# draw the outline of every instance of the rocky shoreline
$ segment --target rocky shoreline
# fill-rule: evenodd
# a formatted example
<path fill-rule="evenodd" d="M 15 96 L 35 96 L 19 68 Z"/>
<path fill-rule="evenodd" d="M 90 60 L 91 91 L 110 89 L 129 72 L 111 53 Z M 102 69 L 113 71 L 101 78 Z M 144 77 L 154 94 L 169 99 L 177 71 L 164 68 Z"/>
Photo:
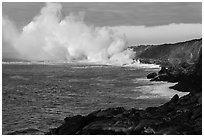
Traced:
<path fill-rule="evenodd" d="M 76 134 L 81 135 L 81 134 L 86 135 L 99 135 L 110 134 L 114 135 L 121 134 L 129 135 L 133 134 L 146 135 L 156 134 L 179 135 L 202 135 L 202 89 L 190 93 L 189 94 L 179 98 L 177 94 L 168 102 L 158 107 L 150 107 L 144 110 L 139 110 L 133 108 L 129 110 L 126 110 L 122 107 L 115 108 L 111 108 L 104 110 L 99 110 L 89 114 L 85 116 L 78 115 L 73 117 L 66 117 L 64 120 L 64 124 L 54 129 L 52 129 L 46 134 L 53 135 L 72 135 Z"/>
<path fill-rule="evenodd" d="M 200 93 L 196 94 L 189 94 L 180 98 L 176 95 L 167 103 L 161 106 L 157 107 L 150 107 L 145 110 L 138 110 L 133 108 L 129 110 L 125 110 L 125 109 L 121 107 L 115 108 L 111 108 L 104 110 L 99 110 L 92 113 L 86 116 L 76 115 L 78 116 L 64 118 L 64 124 L 57 128 L 50 130 L 51 131 L 45 134 L 50 135 L 75 135 L 73 134 L 80 135 L 106 135 L 104 134 L 115 135 L 119 134 L 130 135 L 134 134 L 143 135 L 161 134 L 174 135 L 183 135 L 187 134 L 192 135 L 202 134 L 202 101 Z"/>
<path fill-rule="evenodd" d="M 169 68 L 162 67 L 158 73 L 152 73 L 147 76 L 152 81 L 160 81 L 177 82 L 179 83 L 172 87 L 171 88 L 181 91 L 186 91 L 190 92 L 189 94 L 179 98 L 177 94 L 168 102 L 158 107 L 150 107 L 143 110 L 133 109 L 125 110 L 123 107 L 111 108 L 104 110 L 99 110 L 91 113 L 85 116 L 79 115 L 71 117 L 66 117 L 64 120 L 64 124 L 56 128 L 52 129 L 45 134 L 50 135 L 112 135 L 116 135 L 120 134 L 129 135 L 181 135 L 202 135 L 202 55 L 200 51 L 198 60 L 193 64 L 181 64 L 175 67 L 167 67 Z"/>

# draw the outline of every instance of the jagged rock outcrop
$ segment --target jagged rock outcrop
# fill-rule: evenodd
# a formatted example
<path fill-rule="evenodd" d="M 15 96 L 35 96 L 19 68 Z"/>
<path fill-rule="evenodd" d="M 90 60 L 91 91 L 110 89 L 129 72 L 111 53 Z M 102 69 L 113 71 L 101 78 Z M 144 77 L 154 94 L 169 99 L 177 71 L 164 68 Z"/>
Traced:
<path fill-rule="evenodd" d="M 121 107 L 115 108 L 111 108 L 104 110 L 99 110 L 90 114 L 86 116 L 77 115 L 77 116 L 65 118 L 64 124 L 63 124 L 57 128 L 51 130 L 45 134 L 58 135 L 72 135 L 76 134 L 81 135 L 81 134 L 86 135 L 106 135 L 104 134 L 113 135 L 122 134 L 129 135 L 134 134 L 143 135 L 160 134 L 177 135 L 181 135 L 190 134 L 188 135 L 202 134 L 202 105 L 200 100 L 198 99 L 202 97 L 197 93 L 196 96 L 191 94 L 179 98 L 177 94 L 167 103 L 161 106 L 157 107 L 150 107 L 145 110 L 138 110 L 133 108 L 129 110 L 125 110 L 125 109 Z"/>
<path fill-rule="evenodd" d="M 157 73 L 155 72 L 153 72 L 147 75 L 147 79 L 151 79 L 156 77 L 157 75 Z"/>
<path fill-rule="evenodd" d="M 179 83 L 174 86 L 170 88 L 181 91 L 190 91 L 188 92 L 199 91 L 202 87 L 202 53 L 201 51 L 203 50 L 200 50 L 198 59 L 196 60 L 194 64 L 187 64 L 183 65 L 183 63 L 176 66 L 167 68 L 163 67 L 161 69 L 156 76 L 156 74 L 155 73 L 155 77 L 152 78 L 151 81 L 164 81 L 173 82 L 177 82 Z M 151 72 L 150 74 L 152 74 Z"/>

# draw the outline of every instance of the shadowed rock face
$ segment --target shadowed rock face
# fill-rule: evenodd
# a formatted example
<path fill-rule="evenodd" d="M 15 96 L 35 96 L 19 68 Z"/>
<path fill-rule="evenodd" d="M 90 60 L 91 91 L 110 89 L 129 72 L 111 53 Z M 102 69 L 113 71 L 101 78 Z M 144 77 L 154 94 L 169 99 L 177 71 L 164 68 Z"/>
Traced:
<path fill-rule="evenodd" d="M 147 79 L 151 79 L 156 77 L 157 75 L 157 73 L 155 72 L 153 72 L 147 75 Z"/>
<path fill-rule="evenodd" d="M 115 108 L 111 108 L 104 110 L 100 110 L 92 113 L 86 116 L 82 116 L 78 115 L 79 116 L 69 117 L 65 118 L 64 124 L 57 128 L 52 130 L 45 134 L 62 135 L 80 134 L 89 135 L 102 135 L 106 134 L 110 135 L 111 134 L 115 135 L 120 134 L 124 134 L 128 135 L 135 134 L 143 135 L 156 134 L 181 134 L 179 135 L 188 134 L 202 134 L 202 111 L 202 107 L 201 102 L 199 102 L 200 95 L 198 94 L 195 96 L 189 94 L 180 98 L 176 95 L 167 103 L 161 106 L 157 107 L 150 107 L 145 110 L 140 110 L 134 109 L 126 110 L 121 107 Z"/>
<path fill-rule="evenodd" d="M 155 77 L 152 78 L 151 81 L 164 81 L 173 82 L 177 82 L 179 83 L 172 87 L 170 87 L 170 88 L 181 91 L 188 91 L 192 93 L 196 91 L 202 91 L 202 53 L 201 51 L 203 50 L 200 50 L 198 58 L 194 63 L 195 64 L 189 65 L 190 64 L 183 66 L 183 64 L 178 65 L 175 67 L 170 67 L 166 69 L 165 67 L 162 67 L 160 71 L 159 71 L 157 75 L 155 73 Z M 152 74 L 151 72 L 149 75 Z"/>

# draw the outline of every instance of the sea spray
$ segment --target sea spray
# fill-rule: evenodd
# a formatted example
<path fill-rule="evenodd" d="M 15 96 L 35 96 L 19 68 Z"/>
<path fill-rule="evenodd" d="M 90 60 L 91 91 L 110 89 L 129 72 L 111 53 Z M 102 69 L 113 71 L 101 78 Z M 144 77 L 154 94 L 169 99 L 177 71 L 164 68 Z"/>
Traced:
<path fill-rule="evenodd" d="M 65 17 L 62 17 L 61 11 L 62 9 L 62 5 L 57 3 L 47 3 L 45 7 L 42 8 L 40 14 L 33 18 L 33 20 L 28 24 L 20 31 L 17 30 L 14 23 L 7 18 L 3 16 L 3 40 L 9 43 L 18 52 L 22 59 L 33 61 L 68 61 L 66 62 L 80 61 L 95 62 L 105 64 L 109 64 L 120 65 L 129 64 L 133 63 L 133 59 L 135 55 L 133 51 L 128 49 L 128 43 L 125 35 L 121 35 L 117 34 L 114 30 L 109 27 L 101 27 L 89 26 L 84 23 L 84 12 L 79 12 L 78 14 L 72 13 Z"/>

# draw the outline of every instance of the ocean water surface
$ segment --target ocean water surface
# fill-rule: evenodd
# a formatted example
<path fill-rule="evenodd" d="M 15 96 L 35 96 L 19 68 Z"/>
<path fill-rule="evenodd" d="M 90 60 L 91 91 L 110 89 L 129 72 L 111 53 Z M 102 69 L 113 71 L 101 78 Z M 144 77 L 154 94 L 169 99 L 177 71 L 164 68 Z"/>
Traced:
<path fill-rule="evenodd" d="M 158 106 L 170 100 L 173 95 L 177 93 L 181 96 L 185 94 L 168 88 L 169 87 L 176 84 L 174 83 L 158 82 L 150 82 L 146 77 L 147 74 L 151 72 L 157 71 L 160 69 L 145 66 L 141 67 L 131 66 L 122 66 L 101 65 L 69 63 L 47 64 L 42 63 L 38 64 L 26 63 L 4 63 L 2 66 L 2 134 L 43 134 L 49 130 L 62 124 L 65 117 L 79 114 L 84 115 L 99 109 L 106 109 L 110 107 L 116 107 L 120 106 L 128 109 L 132 108 L 143 109 L 152 106 Z"/>

